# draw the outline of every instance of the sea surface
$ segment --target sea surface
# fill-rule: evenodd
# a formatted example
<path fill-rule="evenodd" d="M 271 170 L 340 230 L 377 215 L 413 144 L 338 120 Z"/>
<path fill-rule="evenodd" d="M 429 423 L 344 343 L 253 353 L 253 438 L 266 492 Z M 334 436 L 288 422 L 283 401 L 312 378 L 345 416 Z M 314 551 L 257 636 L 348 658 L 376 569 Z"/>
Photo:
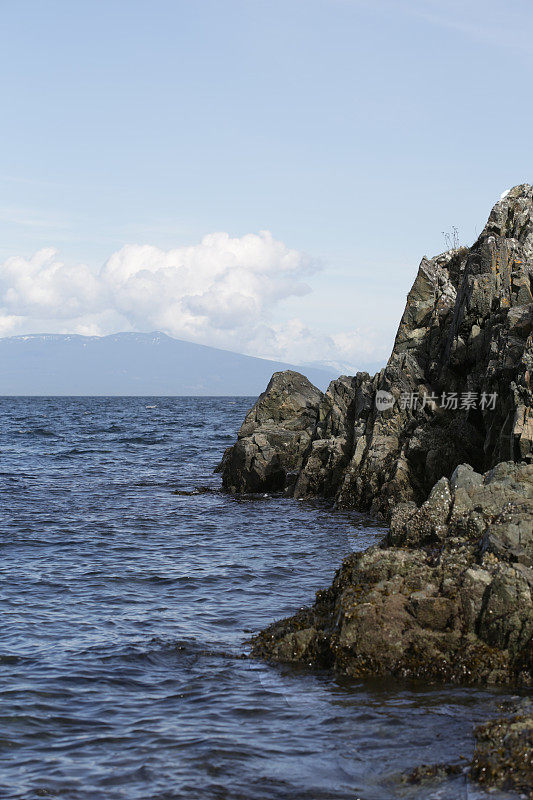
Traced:
<path fill-rule="evenodd" d="M 411 786 L 399 777 L 418 765 L 439 762 L 467 763 L 473 751 L 472 726 L 495 715 L 506 695 L 495 691 L 436 687 L 378 681 L 350 682 L 316 670 L 268 665 L 247 658 L 246 638 L 270 622 L 312 602 L 316 589 L 327 586 L 344 555 L 377 541 L 384 533 L 378 524 L 356 513 L 337 512 L 324 505 L 262 496 L 235 498 L 219 493 L 220 477 L 212 473 L 225 448 L 231 444 L 252 398 L 0 398 L 0 798 L 61 798 L 65 800 L 309 800 L 476 799 L 488 797 L 461 774 L 442 783 Z M 492 793 L 493 800 L 511 795 Z"/>

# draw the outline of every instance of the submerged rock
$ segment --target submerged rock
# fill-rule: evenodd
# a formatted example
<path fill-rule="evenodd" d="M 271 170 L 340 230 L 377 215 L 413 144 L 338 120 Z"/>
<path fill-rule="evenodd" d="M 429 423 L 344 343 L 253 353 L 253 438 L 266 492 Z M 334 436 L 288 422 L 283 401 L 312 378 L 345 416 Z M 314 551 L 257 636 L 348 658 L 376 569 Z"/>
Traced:
<path fill-rule="evenodd" d="M 464 766 L 459 764 L 450 764 L 441 763 L 437 764 L 424 764 L 417 767 L 402 776 L 403 783 L 416 784 L 431 783 L 443 780 L 449 777 L 462 774 L 465 770 Z"/>
<path fill-rule="evenodd" d="M 529 800 L 533 800 L 533 709 L 530 703 L 524 703 L 513 716 L 494 720 L 477 727 L 475 731 L 476 747 L 470 772 L 472 778 L 482 784 L 504 790 L 512 790 L 520 792 Z"/>
<path fill-rule="evenodd" d="M 217 491 L 211 487 L 203 486 L 198 486 L 191 490 L 187 489 L 178 489 L 174 490 L 173 494 L 180 496 L 195 496 L 205 494 L 214 493 Z"/>
<path fill-rule="evenodd" d="M 520 793 L 520 797 L 529 800 L 533 800 L 533 706 L 530 700 L 525 699 L 514 704 L 514 708 L 507 710 L 506 715 L 477 726 L 474 731 L 476 746 L 469 767 L 462 763 L 421 765 L 401 776 L 401 782 L 411 784 L 437 784 L 460 776 L 460 782 L 474 781 L 486 787 Z M 465 785 L 464 792 L 469 793 Z"/>

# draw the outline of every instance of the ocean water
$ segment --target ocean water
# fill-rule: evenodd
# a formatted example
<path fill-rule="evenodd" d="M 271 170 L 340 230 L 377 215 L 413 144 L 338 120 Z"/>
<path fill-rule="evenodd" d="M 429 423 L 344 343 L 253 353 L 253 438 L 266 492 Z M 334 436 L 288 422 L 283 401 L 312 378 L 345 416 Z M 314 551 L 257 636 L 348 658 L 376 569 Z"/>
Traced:
<path fill-rule="evenodd" d="M 400 780 L 401 773 L 424 763 L 467 762 L 473 750 L 472 726 L 496 714 L 505 694 L 497 691 L 435 687 L 379 681 L 350 682 L 316 670 L 268 665 L 248 658 L 246 640 L 250 633 L 312 601 L 315 590 L 328 585 L 343 556 L 378 540 L 384 533 L 377 523 L 355 513 L 337 512 L 324 505 L 260 496 L 237 499 L 219 493 L 220 478 L 212 472 L 226 446 L 232 442 L 251 398 L 1 398 L 0 403 L 0 798 L 79 800 L 224 800 L 391 800 L 395 798 L 457 800 L 489 797 L 460 775 L 443 783 L 412 786 Z M 212 490 L 192 494 L 197 486 Z"/>

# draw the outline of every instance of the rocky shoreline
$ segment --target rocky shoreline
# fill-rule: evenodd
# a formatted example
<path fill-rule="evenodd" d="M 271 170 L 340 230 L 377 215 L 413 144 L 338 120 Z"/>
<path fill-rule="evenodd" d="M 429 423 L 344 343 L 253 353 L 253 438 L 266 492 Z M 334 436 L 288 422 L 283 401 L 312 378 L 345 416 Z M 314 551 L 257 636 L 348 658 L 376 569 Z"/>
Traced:
<path fill-rule="evenodd" d="M 533 664 L 531 637 L 533 622 L 532 590 L 533 536 L 523 543 L 522 533 L 533 518 L 533 466 L 506 462 L 482 476 L 466 466 L 457 467 L 449 481 L 444 478 L 436 484 L 427 501 L 414 512 L 410 505 L 397 506 L 388 536 L 382 544 L 346 557 L 330 588 L 318 592 L 315 604 L 286 620 L 272 624 L 252 641 L 252 654 L 277 661 L 313 663 L 353 677 L 378 675 L 456 683 L 530 686 Z"/>
<path fill-rule="evenodd" d="M 507 716 L 477 726 L 474 731 L 476 746 L 471 763 L 465 767 L 464 763 L 420 765 L 406 774 L 402 775 L 402 782 L 408 784 L 430 784 L 457 776 L 475 781 L 488 788 L 519 793 L 520 797 L 530 800 L 533 796 L 531 777 L 533 766 L 533 718 L 531 702 L 526 700 L 516 704 L 513 709 L 506 709 Z"/>
<path fill-rule="evenodd" d="M 235 493 L 283 491 L 287 496 L 330 498 L 337 506 L 372 512 L 391 524 L 383 543 L 347 557 L 329 588 L 318 592 L 313 606 L 267 628 L 252 640 L 252 655 L 273 660 L 318 665 L 351 676 L 377 675 L 456 683 L 531 687 L 533 683 L 533 444 L 533 187 L 526 184 L 511 189 L 495 206 L 482 233 L 471 248 L 459 248 L 422 261 L 407 302 L 388 364 L 378 375 L 341 376 L 323 394 L 297 372 L 276 373 L 243 422 L 236 444 L 227 450 L 220 465 L 224 490 Z M 533 717 L 530 706 L 517 717 L 492 723 L 477 731 L 478 745 L 471 769 L 472 777 L 487 784 L 533 793 Z"/>

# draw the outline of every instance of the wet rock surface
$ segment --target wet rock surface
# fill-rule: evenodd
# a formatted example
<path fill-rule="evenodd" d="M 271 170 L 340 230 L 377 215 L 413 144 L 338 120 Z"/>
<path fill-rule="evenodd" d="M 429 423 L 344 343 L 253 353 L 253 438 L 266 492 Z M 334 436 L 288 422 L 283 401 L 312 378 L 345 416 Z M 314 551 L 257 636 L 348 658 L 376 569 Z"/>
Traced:
<path fill-rule="evenodd" d="M 530 800 L 533 796 L 533 703 L 525 701 L 517 708 L 512 716 L 498 719 L 477 727 L 475 731 L 476 747 L 470 771 L 471 777 L 479 783 L 505 790 L 514 790 Z"/>
<path fill-rule="evenodd" d="M 489 788 L 516 793 L 522 798 L 533 799 L 533 703 L 525 698 L 504 709 L 506 715 L 479 725 L 473 730 L 476 744 L 471 762 L 423 764 L 400 776 L 403 784 L 426 785 L 430 788 L 455 776 L 459 776 L 462 790 L 461 795 L 468 795 L 467 782 L 474 781 Z"/>
<path fill-rule="evenodd" d="M 456 469 L 450 480 L 442 479 L 435 486 L 426 502 L 418 510 L 410 504 L 399 505 L 394 513 L 388 538 L 380 545 L 347 557 L 327 590 L 318 592 L 315 605 L 267 628 L 252 641 L 252 654 L 280 661 L 296 661 L 332 667 L 340 673 L 355 677 L 374 675 L 463 683 L 532 685 L 533 573 L 531 566 L 533 539 L 533 465 L 505 462 L 481 476 L 465 465 Z"/>
<path fill-rule="evenodd" d="M 461 764 L 432 764 L 428 765 L 424 764 L 417 767 L 408 773 L 402 776 L 402 782 L 410 784 L 415 784 L 430 783 L 447 778 L 454 775 L 460 775 L 465 769 Z"/>

